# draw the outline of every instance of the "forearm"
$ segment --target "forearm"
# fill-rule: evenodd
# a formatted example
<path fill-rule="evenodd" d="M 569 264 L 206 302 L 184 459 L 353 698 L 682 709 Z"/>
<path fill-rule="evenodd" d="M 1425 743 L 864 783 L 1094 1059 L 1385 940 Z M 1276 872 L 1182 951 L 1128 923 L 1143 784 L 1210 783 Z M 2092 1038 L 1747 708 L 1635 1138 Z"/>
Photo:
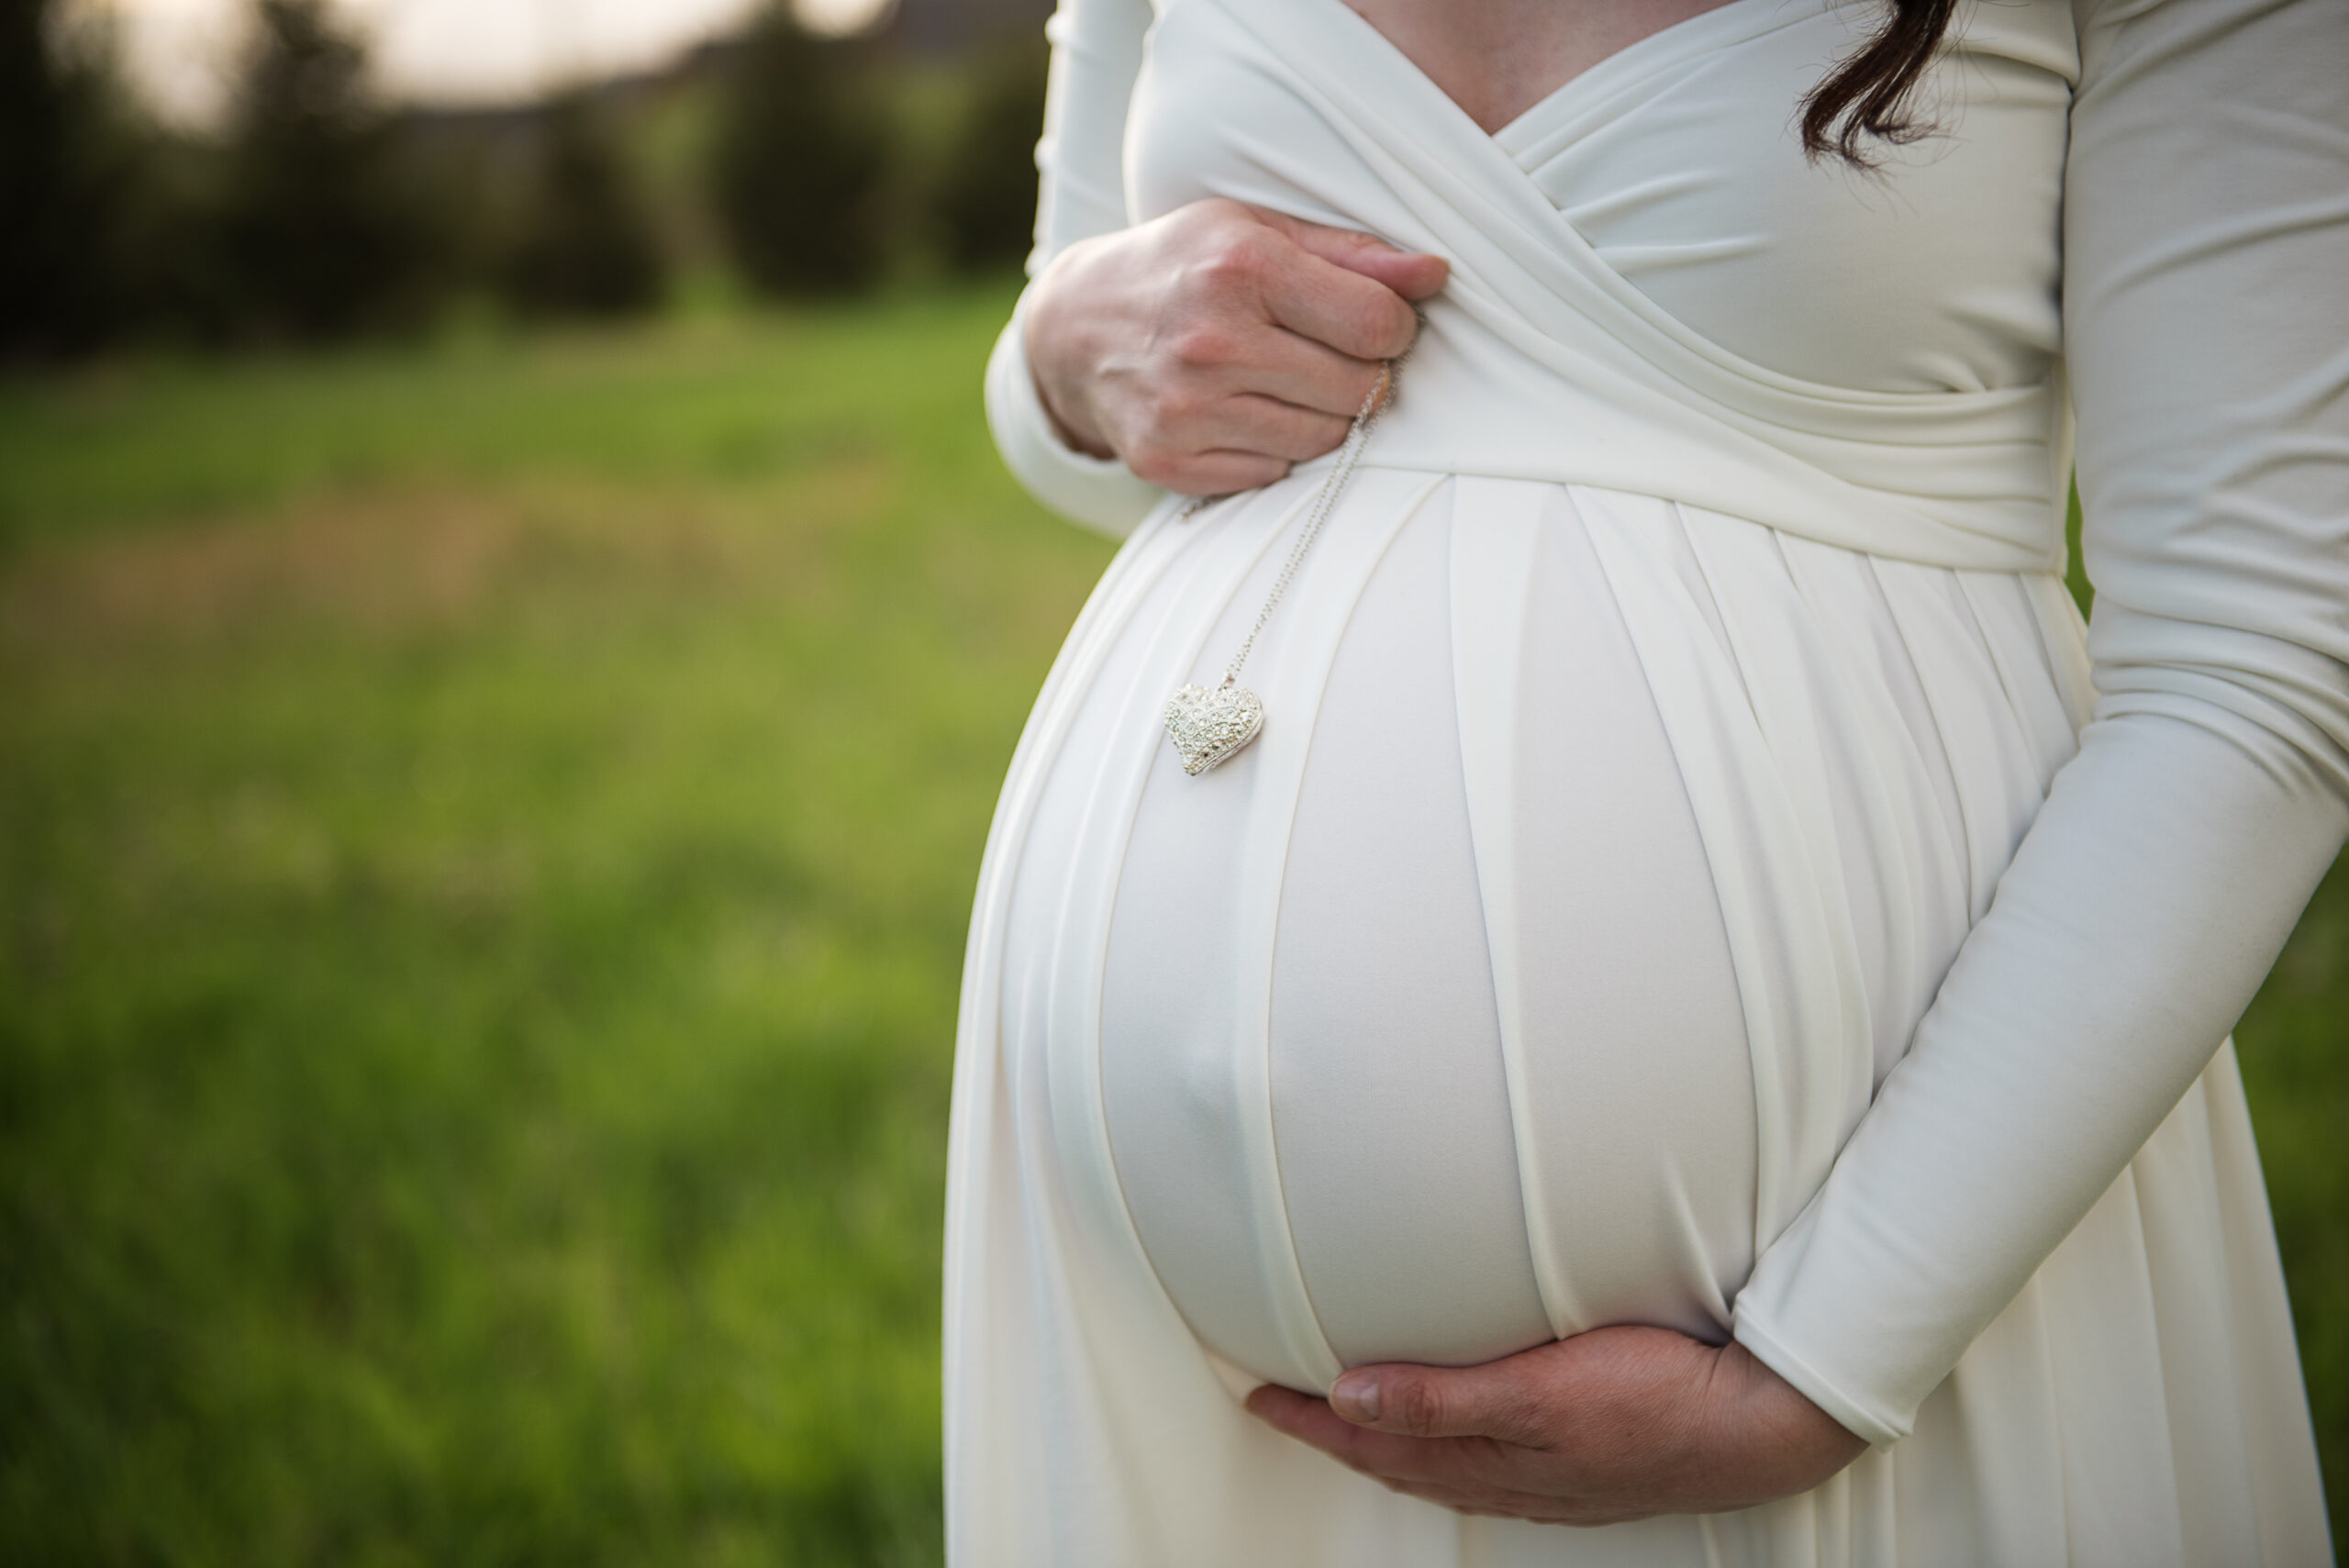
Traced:
<path fill-rule="evenodd" d="M 2138 711 L 2092 724 L 2004 877 L 1988 914 L 1969 937 L 1905 1059 L 1893 1072 L 1816 1199 L 1765 1254 L 1735 1306 L 1737 1339 L 1849 1429 L 1880 1444 L 1906 1434 L 1922 1400 L 2106 1190 L 2202 1070 L 2258 986 L 2349 828 L 2349 811 L 2331 785 L 2277 745 L 2264 756 L 2185 718 Z"/>
<path fill-rule="evenodd" d="M 1740 1340 L 1857 1432 L 1887 1441 L 2097 1201 L 2188 1089 L 2255 991 L 2349 828 L 2349 21 L 2336 0 L 2077 0 L 2083 78 L 2074 98 L 2065 202 L 2064 332 L 2074 401 L 2087 571 L 2099 594 L 2089 639 L 2097 710 L 1919 1029 L 1810 1207 L 1764 1254 L 1736 1307 Z"/>
<path fill-rule="evenodd" d="M 1126 114 L 1152 11 L 1146 0 L 1063 0 L 1046 28 L 1052 49 L 1045 121 L 1037 151 L 1040 181 L 1035 249 L 1028 265 L 1032 279 L 1071 244 L 1125 227 L 1127 216 L 1120 161 Z M 997 342 L 985 378 L 988 424 L 1008 468 L 1040 502 L 1065 517 L 1119 538 L 1130 532 L 1164 492 L 1136 478 L 1122 463 L 1077 451 L 1063 440 L 1043 406 L 1027 357 L 1023 333 L 1026 296 Z"/>

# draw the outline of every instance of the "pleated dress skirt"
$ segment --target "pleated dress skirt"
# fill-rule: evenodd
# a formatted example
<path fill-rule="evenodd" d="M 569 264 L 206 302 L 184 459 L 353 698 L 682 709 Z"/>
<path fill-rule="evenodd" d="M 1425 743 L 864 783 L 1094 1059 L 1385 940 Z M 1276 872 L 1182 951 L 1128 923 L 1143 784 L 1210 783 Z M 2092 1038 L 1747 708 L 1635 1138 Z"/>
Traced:
<path fill-rule="evenodd" d="M 2180 1333 L 2241 1341 L 2281 1315 L 2272 1282 L 2194 1325 L 2158 1321 L 2145 1283 L 2160 1260 L 2271 1234 L 2232 1055 L 2224 1052 L 2121 1183 L 1928 1404 L 1917 1432 L 1805 1497 L 1734 1516 L 1664 1518 L 1587 1531 L 1464 1518 L 1391 1494 L 1252 1421 L 1238 1398 L 1258 1381 L 1321 1391 L 1343 1366 L 1391 1360 L 1469 1364 L 1609 1322 L 1660 1324 L 1721 1343 L 1768 1205 L 1769 1144 L 1839 1101 L 1854 1119 L 1899 1052 L 2063 760 L 2088 697 L 2079 618 L 2057 580 L 1886 561 L 1657 498 L 1564 484 L 1364 468 L 1264 632 L 1246 671 L 1268 714 L 1256 744 L 1208 775 L 1186 775 L 1159 723 L 1174 686 L 1215 680 L 1253 619 L 1319 477 L 1311 471 L 1184 520 L 1168 506 L 1130 541 L 1080 621 L 1024 740 L 989 873 L 1001 1060 L 982 1087 L 996 1103 L 986 1153 L 1019 1196 L 997 1224 L 1029 1240 L 966 1286 L 949 1336 L 984 1335 L 984 1464 L 1025 1485 L 967 1501 L 974 1520 L 1029 1488 L 1052 1505 L 1019 1511 L 1039 1539 L 971 1562 L 1293 1564 L 2123 1562 L 2175 1535 L 2179 1509 L 2250 1507 L 2257 1491 L 2240 1442 L 2257 1414 L 2187 1429 L 2168 1421 Z M 2148 1523 L 2129 1518 L 2149 1473 L 2199 1486 Z M 2079 1511 L 2103 1486 L 2110 1534 L 2078 1552 Z M 2288 1342 L 2272 1358 L 2278 1398 L 2297 1394 Z M 1754 1064 L 1784 1058 L 1812 1082 L 1768 1082 Z"/>

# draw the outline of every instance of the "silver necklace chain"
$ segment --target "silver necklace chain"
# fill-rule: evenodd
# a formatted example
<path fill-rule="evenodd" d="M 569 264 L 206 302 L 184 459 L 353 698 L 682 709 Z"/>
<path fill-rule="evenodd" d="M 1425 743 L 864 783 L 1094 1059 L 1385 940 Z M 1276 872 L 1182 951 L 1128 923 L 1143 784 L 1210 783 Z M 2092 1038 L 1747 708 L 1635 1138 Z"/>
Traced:
<path fill-rule="evenodd" d="M 1219 685 L 1212 690 L 1186 683 L 1172 695 L 1163 716 L 1167 733 L 1186 774 L 1196 777 L 1219 765 L 1252 742 L 1265 722 L 1262 699 L 1238 684 L 1239 674 L 1319 533 L 1328 522 L 1382 412 L 1391 403 L 1404 355 L 1382 365 L 1380 376 L 1355 416 L 1256 620 L 1230 664 Z M 1177 519 L 1189 519 L 1213 502 L 1201 497 L 1184 506 Z"/>
<path fill-rule="evenodd" d="M 1304 526 L 1274 584 L 1258 617 L 1226 671 L 1221 686 L 1233 686 L 1256 641 L 1300 568 L 1304 559 L 1331 514 L 1381 415 L 1390 404 L 1406 353 L 1384 364 L 1377 383 L 1364 399 L 1312 505 Z M 1202 497 L 1190 504 L 1181 516 L 1186 519 L 1211 503 L 1211 498 Z"/>

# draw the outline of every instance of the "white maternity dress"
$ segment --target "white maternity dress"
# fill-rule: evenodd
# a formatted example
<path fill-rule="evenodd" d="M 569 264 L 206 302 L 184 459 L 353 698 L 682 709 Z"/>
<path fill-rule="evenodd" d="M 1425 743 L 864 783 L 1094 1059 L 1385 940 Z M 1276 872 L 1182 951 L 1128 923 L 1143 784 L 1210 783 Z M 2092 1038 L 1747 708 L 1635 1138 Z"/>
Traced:
<path fill-rule="evenodd" d="M 1254 617 L 1328 461 L 1196 515 L 1052 439 L 1011 327 L 989 371 L 988 406 L 1008 461 L 1044 499 L 1130 538 L 1069 637 L 1018 750 L 989 844 L 970 945 L 956 1083 L 946 1273 L 949 1556 L 963 1568 L 1613 1563 L 2310 1564 L 2331 1561 L 2303 1391 L 2229 1029 L 2349 826 L 2349 6 L 2337 0 L 2019 0 L 1965 7 L 1925 99 L 1944 131 L 1867 178 L 1801 158 L 1793 106 L 1876 16 L 1830 0 L 1736 0 L 1623 50 L 1490 137 L 1338 0 L 1063 0 L 1045 140 L 1039 262 L 1070 241 L 1225 195 L 1449 258 L 1396 405 L 1247 667 L 1268 714 L 1258 743 L 1216 773 L 1186 778 L 1159 728 L 1172 689 L 1217 677 Z M 1392 1493 L 1249 1418 L 1239 1396 L 1259 1380 L 1319 1391 L 1345 1366 L 1391 1359 L 1465 1364 L 1625 1321 L 1740 1341 L 1876 1447 L 1816 1492 L 1741 1513 L 1577 1530 L 1463 1517 Z M 2087 639 L 2060 582 L 2075 406 L 2097 626 Z"/>

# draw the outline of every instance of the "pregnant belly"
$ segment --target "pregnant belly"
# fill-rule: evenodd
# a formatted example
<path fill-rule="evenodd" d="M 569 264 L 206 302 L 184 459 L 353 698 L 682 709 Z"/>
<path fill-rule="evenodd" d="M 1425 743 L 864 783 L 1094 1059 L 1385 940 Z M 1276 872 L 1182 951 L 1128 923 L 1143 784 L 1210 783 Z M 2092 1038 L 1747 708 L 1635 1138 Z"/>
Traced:
<path fill-rule="evenodd" d="M 1151 1267 L 1203 1345 L 1258 1378 L 1307 1387 L 1367 1361 L 1478 1362 L 1608 1322 L 1652 1322 L 1719 1341 L 1758 1247 L 1799 1207 L 1906 1040 L 2069 739 L 2033 588 L 2011 577 L 1968 588 L 1949 573 L 1889 565 L 1650 502 L 1635 520 L 1593 514 L 1605 492 L 1365 471 L 1269 628 L 1245 675 L 1267 704 L 1264 738 L 1223 768 L 1189 779 L 1154 733 L 1155 707 L 1180 679 L 1211 678 L 1252 620 L 1285 544 L 1289 496 L 1252 497 L 1174 528 L 1153 584 L 1121 621 L 1047 781 L 1016 884 L 1008 962 L 1007 1048 L 1029 1027 L 1091 1057 L 1113 1187 Z M 1954 771 L 1942 734 L 1968 736 L 1989 751 Z"/>
<path fill-rule="evenodd" d="M 1517 771 L 1528 811 L 1514 836 L 1516 910 L 1487 912 L 1472 830 L 1457 712 L 1449 566 L 1451 528 L 1475 526 L 1436 503 L 1407 522 L 1364 587 L 1320 691 L 1312 740 L 1285 843 L 1252 842 L 1252 793 L 1240 777 L 1153 778 L 1137 816 L 1119 882 L 1101 1018 L 1102 1085 L 1119 1175 L 1144 1245 L 1175 1302 L 1208 1343 L 1256 1375 L 1295 1383 L 1260 1273 L 1285 1250 L 1263 1220 L 1284 1219 L 1313 1316 L 1338 1361 L 1482 1362 L 1552 1338 L 1553 1307 L 1583 1319 L 1657 1321 L 1718 1339 L 1752 1255 L 1753 1115 L 1742 1014 L 1702 846 L 1660 719 L 1585 541 L 1564 532 L 1540 553 L 1529 645 Z M 1542 1142 L 1540 1207 L 1563 1231 L 1576 1301 L 1545 1304 L 1531 1264 L 1517 1140 Z M 1264 1051 L 1279 1214 L 1249 1187 L 1233 1051 Z M 1511 1084 L 1497 1011 L 1491 922 L 1508 918 L 1524 970 L 1519 1055 L 1533 1082 Z M 1244 907 L 1268 874 L 1279 880 L 1269 932 Z M 1241 1019 L 1251 1006 L 1265 1011 L 1262 1039 Z M 1269 955 L 1234 950 L 1270 935 Z"/>

